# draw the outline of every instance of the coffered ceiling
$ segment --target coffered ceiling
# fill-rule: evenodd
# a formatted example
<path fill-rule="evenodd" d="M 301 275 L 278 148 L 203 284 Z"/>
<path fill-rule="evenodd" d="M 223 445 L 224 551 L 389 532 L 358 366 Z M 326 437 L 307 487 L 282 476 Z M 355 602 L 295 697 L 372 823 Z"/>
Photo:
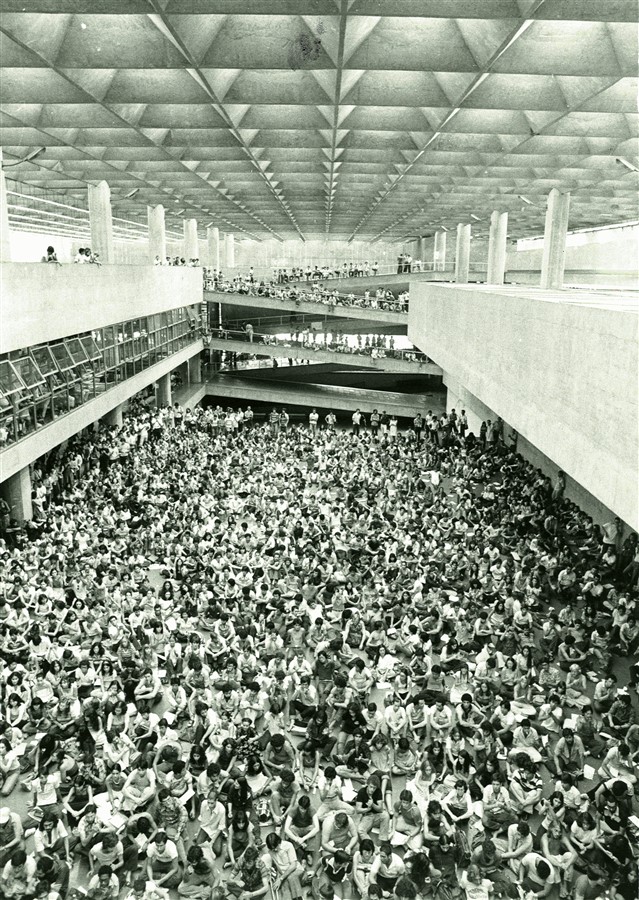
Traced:
<path fill-rule="evenodd" d="M 202 229 L 209 223 L 250 238 L 328 237 L 394 241 L 472 220 L 475 234 L 486 230 L 492 209 L 509 210 L 509 233 L 519 238 L 542 231 L 546 196 L 552 187 L 571 192 L 571 228 L 637 219 L 639 152 L 637 104 L 637 5 L 631 0 L 142 0 L 3 0 L 0 18 L 0 142 L 8 165 L 44 147 L 31 161 L 12 165 L 6 174 L 35 191 L 71 204 L 83 202 L 87 183 L 106 180 L 127 219 L 145 221 L 147 204 L 163 204 L 174 218 L 196 217 Z"/>

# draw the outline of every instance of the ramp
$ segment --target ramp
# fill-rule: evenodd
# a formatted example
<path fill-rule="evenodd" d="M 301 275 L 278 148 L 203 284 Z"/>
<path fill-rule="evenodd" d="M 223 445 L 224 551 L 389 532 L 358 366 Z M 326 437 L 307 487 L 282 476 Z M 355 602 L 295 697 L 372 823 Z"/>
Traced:
<path fill-rule="evenodd" d="M 435 412 L 443 411 L 443 393 L 430 393 L 410 394 L 315 384 L 286 383 L 251 380 L 221 374 L 206 382 L 206 392 L 207 396 L 217 396 L 249 401 L 253 400 L 278 406 L 285 405 L 305 406 L 310 408 L 354 411 L 358 408 L 368 415 L 374 409 L 405 418 L 413 418 L 417 412 L 425 412 L 431 409 Z"/>

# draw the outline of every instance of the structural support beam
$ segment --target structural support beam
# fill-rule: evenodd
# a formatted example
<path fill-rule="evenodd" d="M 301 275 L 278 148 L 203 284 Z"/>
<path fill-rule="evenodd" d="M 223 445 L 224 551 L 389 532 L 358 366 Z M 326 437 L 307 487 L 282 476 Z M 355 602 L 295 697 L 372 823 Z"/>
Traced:
<path fill-rule="evenodd" d="M 207 226 L 207 233 L 208 259 L 208 265 L 219 271 L 220 267 L 220 235 L 219 228 L 214 226 Z"/>
<path fill-rule="evenodd" d="M 456 255 L 455 264 L 455 282 L 460 283 L 468 283 L 469 277 L 470 248 L 471 232 L 471 225 L 459 223 L 457 229 Z"/>
<path fill-rule="evenodd" d="M 165 218 L 165 208 L 160 204 L 154 207 L 147 206 L 148 231 L 149 243 L 149 260 L 152 264 L 158 256 L 164 264 L 166 257 L 166 241 Z"/>
<path fill-rule="evenodd" d="M 183 220 L 184 234 L 184 253 L 187 263 L 192 259 L 199 259 L 199 248 L 197 220 L 192 218 Z"/>
<path fill-rule="evenodd" d="M 495 210 L 491 215 L 489 238 L 487 274 L 487 284 L 500 285 L 504 283 L 506 260 L 508 217 L 508 213 Z"/>
<path fill-rule="evenodd" d="M 1 168 L 2 158 L 2 148 L 0 148 L 0 262 L 11 262 L 11 247 L 6 185 L 4 173 Z"/>
<path fill-rule="evenodd" d="M 446 249 L 446 241 L 447 233 L 444 231 L 436 231 L 434 237 L 433 266 L 433 271 L 442 271 L 445 269 Z"/>
<path fill-rule="evenodd" d="M 202 381 L 201 375 L 200 356 L 199 353 L 189 359 L 187 366 L 189 384 L 196 384 Z"/>
<path fill-rule="evenodd" d="M 226 269 L 235 267 L 235 256 L 234 233 L 227 233 L 225 236 L 225 265 Z"/>
<path fill-rule="evenodd" d="M 157 396 L 156 394 L 157 407 L 160 408 L 173 405 L 172 404 L 171 379 L 170 372 L 160 378 L 157 383 Z"/>
<path fill-rule="evenodd" d="M 27 466 L 14 474 L 0 484 L 0 494 L 10 508 L 9 517 L 19 522 L 32 519 L 33 515 L 32 500 L 32 487 L 29 467 Z"/>
<path fill-rule="evenodd" d="M 570 193 L 560 193 L 558 189 L 553 188 L 548 196 L 545 224 L 541 277 L 541 289 L 560 289 L 563 285 L 566 239 L 568 227 L 570 202 Z"/>
<path fill-rule="evenodd" d="M 124 405 L 120 404 L 108 412 L 104 417 L 104 422 L 109 426 L 120 428 L 123 423 L 123 413 Z"/>
<path fill-rule="evenodd" d="M 88 184 L 88 201 L 92 248 L 93 253 L 99 253 L 100 263 L 114 263 L 114 248 L 112 214 L 110 189 L 107 181 L 102 181 L 97 184 Z"/>

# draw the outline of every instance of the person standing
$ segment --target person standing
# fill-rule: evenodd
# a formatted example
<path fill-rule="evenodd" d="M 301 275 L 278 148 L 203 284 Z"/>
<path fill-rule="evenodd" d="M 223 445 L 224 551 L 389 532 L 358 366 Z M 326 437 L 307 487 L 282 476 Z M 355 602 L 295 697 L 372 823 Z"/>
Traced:
<path fill-rule="evenodd" d="M 362 414 L 358 408 L 352 415 L 352 432 L 354 436 L 359 436 L 362 418 Z"/>
<path fill-rule="evenodd" d="M 603 551 L 604 555 L 609 549 L 616 550 L 618 543 L 620 543 L 623 536 L 623 529 L 620 518 L 616 516 L 613 521 L 607 523 L 602 526 L 603 538 Z"/>
<path fill-rule="evenodd" d="M 245 327 L 245 331 L 247 336 L 247 340 L 252 343 L 253 342 L 253 338 L 254 330 L 253 325 L 250 323 L 246 323 Z"/>
<path fill-rule="evenodd" d="M 325 416 L 325 421 L 327 428 L 329 432 L 334 433 L 337 420 L 335 415 L 333 411 L 331 411 Z"/>
<path fill-rule="evenodd" d="M 289 420 L 289 416 L 285 408 L 282 408 L 279 418 L 280 431 L 286 433 L 288 429 Z"/>
<path fill-rule="evenodd" d="M 381 418 L 379 413 L 378 413 L 377 409 L 374 409 L 370 417 L 370 424 L 371 432 L 373 440 L 375 440 L 379 431 Z"/>
<path fill-rule="evenodd" d="M 319 415 L 314 407 L 309 415 L 309 427 L 312 434 L 316 434 L 318 429 Z"/>
<path fill-rule="evenodd" d="M 280 426 L 280 415 L 277 409 L 274 407 L 269 416 L 269 422 L 271 434 L 276 437 L 279 434 Z"/>

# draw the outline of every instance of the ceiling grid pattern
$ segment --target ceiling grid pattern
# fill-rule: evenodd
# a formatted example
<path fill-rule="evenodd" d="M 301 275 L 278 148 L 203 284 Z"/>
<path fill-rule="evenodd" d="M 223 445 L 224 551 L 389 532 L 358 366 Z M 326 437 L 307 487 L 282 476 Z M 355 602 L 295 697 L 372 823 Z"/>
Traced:
<path fill-rule="evenodd" d="M 474 234 L 487 233 L 492 209 L 509 211 L 509 233 L 522 238 L 542 231 L 546 196 L 553 187 L 571 192 L 571 228 L 638 219 L 639 145 L 636 0 L 403 0 L 394 4 L 379 0 L 33 0 L 26 12 L 23 0 L 4 0 L 0 21 L 0 143 L 10 164 L 42 146 L 45 152 L 10 169 L 12 178 L 72 203 L 84 194 L 87 184 L 106 179 L 128 219 L 146 221 L 146 205 L 164 204 L 170 219 L 196 217 L 202 229 L 210 222 L 249 239 L 324 237 L 393 242 L 472 220 Z"/>

